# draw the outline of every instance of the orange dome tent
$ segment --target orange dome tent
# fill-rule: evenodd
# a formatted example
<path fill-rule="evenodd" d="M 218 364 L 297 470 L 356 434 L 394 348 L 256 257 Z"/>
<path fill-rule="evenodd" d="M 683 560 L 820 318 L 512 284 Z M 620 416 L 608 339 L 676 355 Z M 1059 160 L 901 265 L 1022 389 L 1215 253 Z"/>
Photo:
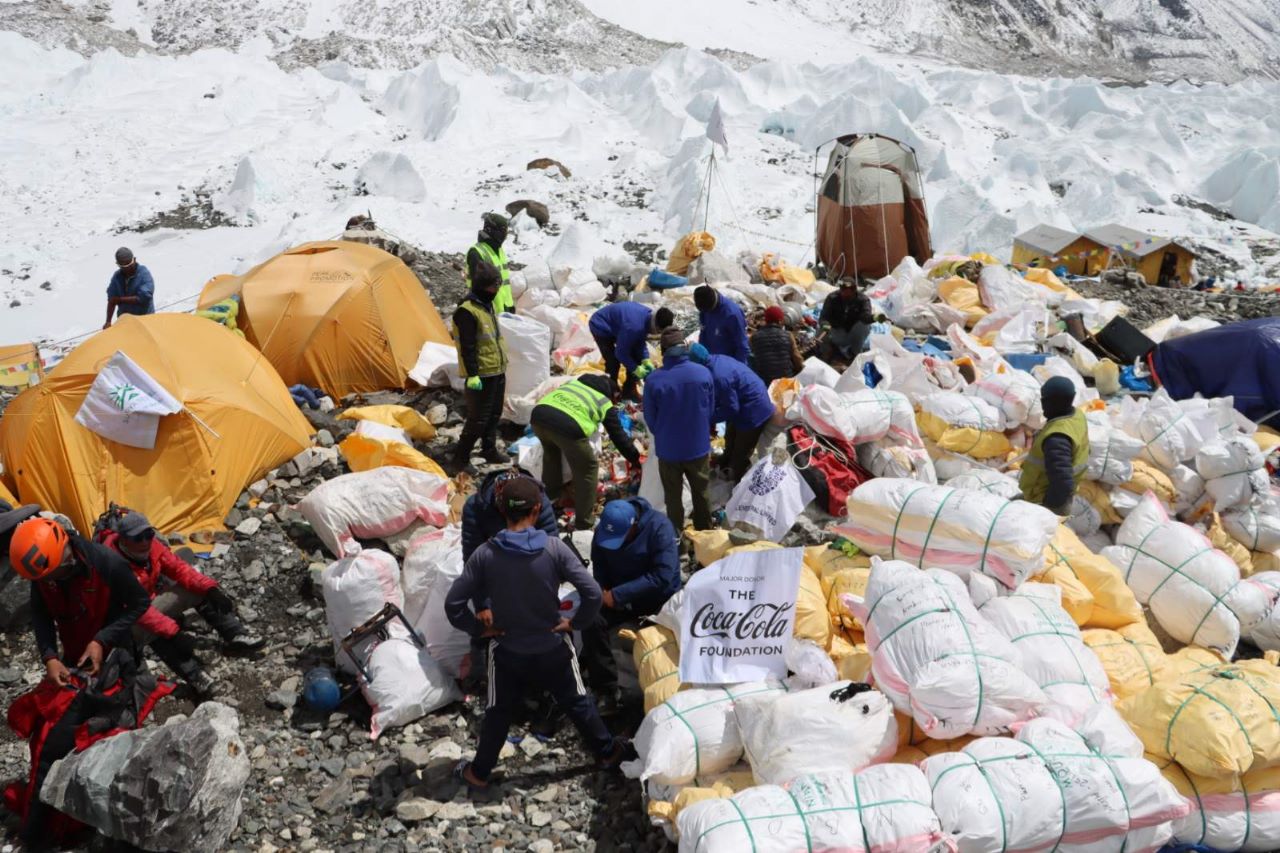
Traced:
<path fill-rule="evenodd" d="M 349 240 L 307 243 L 277 255 L 240 276 L 219 276 L 207 283 L 200 297 L 201 310 L 238 293 L 241 300 L 237 323 L 249 342 L 259 348 L 288 385 L 300 383 L 320 388 L 335 400 L 347 394 L 403 387 L 425 341 L 452 344 L 451 336 L 433 303 L 412 271 L 398 258 L 378 248 Z"/>
<path fill-rule="evenodd" d="M 112 501 L 142 511 L 161 531 L 185 533 L 222 528 L 224 518 L 247 485 L 310 446 L 311 429 L 272 366 L 245 340 L 219 324 L 189 314 L 128 315 L 79 345 L 36 386 L 16 396 L 0 418 L 0 456 L 5 462 L 4 481 L 24 501 L 66 514 L 85 533 Z M 119 352 L 126 356 L 182 405 L 180 411 L 159 418 L 153 450 L 109 441 L 75 420 L 99 372 Z"/>

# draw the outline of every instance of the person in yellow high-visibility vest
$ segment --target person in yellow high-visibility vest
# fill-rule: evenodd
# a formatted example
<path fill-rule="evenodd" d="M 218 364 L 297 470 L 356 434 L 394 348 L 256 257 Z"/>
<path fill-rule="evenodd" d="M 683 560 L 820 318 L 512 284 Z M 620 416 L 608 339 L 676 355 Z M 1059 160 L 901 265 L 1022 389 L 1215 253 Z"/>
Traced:
<path fill-rule="evenodd" d="M 509 220 L 504 216 L 494 213 L 486 213 L 483 218 L 482 230 L 477 234 L 477 242 L 471 246 L 466 255 L 466 275 L 468 286 L 475 273 L 476 265 L 481 262 L 489 263 L 498 270 L 500 277 L 500 284 L 497 295 L 492 303 L 495 313 L 515 313 L 514 300 L 509 282 L 510 276 L 507 257 L 503 245 L 508 234 Z"/>
<path fill-rule="evenodd" d="M 1041 400 L 1047 423 L 1036 435 L 1021 469 L 1020 482 L 1024 500 L 1042 505 L 1061 516 L 1070 516 L 1072 499 L 1087 467 L 1090 449 L 1087 422 L 1084 412 L 1073 405 L 1076 392 L 1074 384 L 1065 377 L 1053 377 L 1041 387 Z"/>
<path fill-rule="evenodd" d="M 453 462 L 462 467 L 469 466 L 471 453 L 479 440 L 485 461 L 494 465 L 509 459 L 497 446 L 497 428 L 502 413 L 506 384 L 507 352 L 496 312 L 493 306 L 499 287 L 499 272 L 485 261 L 476 266 L 469 291 L 453 314 L 453 334 L 458 355 L 459 372 L 465 380 L 466 419 L 458 442 L 452 451 Z"/>
<path fill-rule="evenodd" d="M 623 427 L 613 400 L 615 386 L 608 375 L 589 373 L 579 376 L 542 397 L 532 411 L 531 426 L 543 449 L 543 477 L 548 497 L 557 501 L 565 483 L 562 460 L 568 461 L 573 482 L 575 529 L 590 530 L 594 522 L 599 462 L 590 441 L 602 424 L 621 455 L 633 466 L 639 463 L 640 455 Z"/>

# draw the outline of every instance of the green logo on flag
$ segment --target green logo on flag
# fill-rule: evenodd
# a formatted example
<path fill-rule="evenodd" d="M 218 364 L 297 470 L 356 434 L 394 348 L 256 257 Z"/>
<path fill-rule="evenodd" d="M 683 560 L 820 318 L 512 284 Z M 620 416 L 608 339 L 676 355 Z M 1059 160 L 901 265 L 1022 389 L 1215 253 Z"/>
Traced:
<path fill-rule="evenodd" d="M 125 411 L 128 404 L 140 394 L 137 388 L 127 383 L 115 387 L 111 397 L 112 401 L 121 411 Z"/>

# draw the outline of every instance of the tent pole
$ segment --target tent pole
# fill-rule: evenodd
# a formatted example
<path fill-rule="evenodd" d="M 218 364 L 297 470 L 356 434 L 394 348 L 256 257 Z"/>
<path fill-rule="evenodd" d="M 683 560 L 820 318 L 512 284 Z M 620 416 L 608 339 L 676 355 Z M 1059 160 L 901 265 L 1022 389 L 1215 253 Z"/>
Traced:
<path fill-rule="evenodd" d="M 705 180 L 706 188 L 705 196 L 704 219 L 702 231 L 706 232 L 709 219 L 710 201 L 711 194 L 712 174 L 715 163 L 715 147 L 713 142 L 710 158 L 709 156 L 707 175 Z"/>

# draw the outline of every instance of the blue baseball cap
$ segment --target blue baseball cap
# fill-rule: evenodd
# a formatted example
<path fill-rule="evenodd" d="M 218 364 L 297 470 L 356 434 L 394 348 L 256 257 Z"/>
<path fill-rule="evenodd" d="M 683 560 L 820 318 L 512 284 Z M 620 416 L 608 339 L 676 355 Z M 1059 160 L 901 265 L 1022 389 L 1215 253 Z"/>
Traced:
<path fill-rule="evenodd" d="M 603 548 L 615 551 L 624 544 L 626 537 L 637 518 L 637 511 L 628 500 L 613 500 L 604 505 L 595 533 L 593 542 Z"/>

